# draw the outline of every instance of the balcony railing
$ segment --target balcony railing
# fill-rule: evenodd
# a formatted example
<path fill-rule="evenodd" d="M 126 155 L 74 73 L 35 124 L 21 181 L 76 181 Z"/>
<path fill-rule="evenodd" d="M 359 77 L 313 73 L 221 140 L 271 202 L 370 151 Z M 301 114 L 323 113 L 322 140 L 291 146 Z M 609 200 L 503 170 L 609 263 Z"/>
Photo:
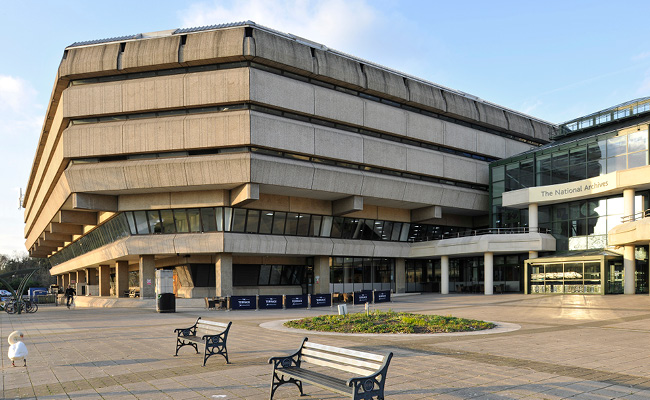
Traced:
<path fill-rule="evenodd" d="M 514 228 L 487 228 L 442 235 L 442 239 L 458 238 L 462 237 L 477 236 L 499 234 L 513 234 L 536 233 L 541 233 L 550 234 L 552 230 L 545 228 L 539 228 L 519 227 Z"/>
<path fill-rule="evenodd" d="M 637 213 L 630 215 L 628 215 L 621 217 L 621 223 L 632 222 L 636 220 L 640 220 L 645 218 L 650 217 L 650 209 L 647 209 L 647 210 Z"/>

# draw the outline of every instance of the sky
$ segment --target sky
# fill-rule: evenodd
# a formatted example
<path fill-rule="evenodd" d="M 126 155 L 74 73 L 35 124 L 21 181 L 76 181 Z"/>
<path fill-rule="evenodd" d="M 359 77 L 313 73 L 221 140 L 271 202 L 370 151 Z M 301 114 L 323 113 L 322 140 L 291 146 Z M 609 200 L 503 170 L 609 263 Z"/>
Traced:
<path fill-rule="evenodd" d="M 4 49 L 0 59 L 0 178 L 0 254 L 17 255 L 24 253 L 24 210 L 19 209 L 19 193 L 26 187 L 54 80 L 65 47 L 75 42 L 186 27 L 192 27 L 250 20 L 277 30 L 294 34 L 350 54 L 554 123 L 561 123 L 636 98 L 650 96 L 650 43 L 644 33 L 650 2 L 630 0 L 625 2 L 570 0 L 523 1 L 477 0 L 454 1 L 340 0 L 263 0 L 149 1 L 1 0 L 0 35 Z"/>

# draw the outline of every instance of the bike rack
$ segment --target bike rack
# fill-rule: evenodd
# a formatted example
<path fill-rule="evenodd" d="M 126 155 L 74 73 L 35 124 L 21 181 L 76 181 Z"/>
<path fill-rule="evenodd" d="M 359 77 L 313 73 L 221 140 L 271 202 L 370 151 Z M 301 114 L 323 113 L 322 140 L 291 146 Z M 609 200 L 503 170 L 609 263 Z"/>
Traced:
<path fill-rule="evenodd" d="M 16 271 L 9 272 L 4 274 L 0 275 L 0 282 L 6 286 L 12 293 L 12 296 L 16 305 L 21 299 L 26 286 L 27 282 L 34 274 L 39 268 L 33 268 L 31 269 L 27 269 Z M 17 290 L 14 290 L 7 280 L 3 279 L 6 277 L 12 277 L 16 275 L 20 275 L 22 274 L 26 274 L 19 285 Z M 18 306 L 17 313 L 21 315 L 22 307 Z"/>

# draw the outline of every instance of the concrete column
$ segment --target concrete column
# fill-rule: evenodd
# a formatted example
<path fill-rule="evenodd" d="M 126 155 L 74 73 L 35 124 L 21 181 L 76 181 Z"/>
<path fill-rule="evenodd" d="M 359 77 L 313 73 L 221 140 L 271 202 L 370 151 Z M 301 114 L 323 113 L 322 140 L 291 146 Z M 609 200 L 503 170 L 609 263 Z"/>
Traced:
<path fill-rule="evenodd" d="M 624 203 L 624 211 L 623 209 L 624 216 L 633 216 L 635 213 L 634 204 L 635 190 L 633 189 L 624 189 L 623 193 Z"/>
<path fill-rule="evenodd" d="M 625 245 L 624 248 L 624 294 L 629 295 L 635 295 L 635 245 Z"/>
<path fill-rule="evenodd" d="M 536 203 L 531 203 L 528 208 L 529 214 L 529 219 L 528 223 L 530 232 L 537 232 L 538 230 L 538 204 Z"/>
<path fill-rule="evenodd" d="M 99 265 L 99 296 L 106 297 L 110 297 L 110 277 L 111 267 L 108 265 Z"/>
<path fill-rule="evenodd" d="M 115 288 L 116 286 L 116 297 L 128 297 L 128 295 L 124 296 L 124 292 L 129 290 L 128 271 L 128 261 L 117 261 L 115 269 L 116 269 Z"/>
<path fill-rule="evenodd" d="M 405 259 L 401 258 L 397 258 L 395 261 L 395 280 L 396 288 L 395 293 L 405 293 L 406 289 L 406 274 Z"/>
<path fill-rule="evenodd" d="M 77 276 L 76 279 L 77 283 L 86 283 L 86 271 L 84 270 L 79 270 L 75 272 Z"/>
<path fill-rule="evenodd" d="M 494 279 L 493 270 L 493 252 L 485 252 L 484 255 L 484 287 L 485 295 L 493 295 L 493 283 Z"/>
<path fill-rule="evenodd" d="M 76 283 L 76 274 L 75 272 L 72 272 L 68 273 L 68 283 L 72 285 L 73 285 L 73 281 L 75 285 Z"/>
<path fill-rule="evenodd" d="M 314 294 L 326 293 L 330 292 L 330 256 L 315 256 L 314 259 L 314 283 L 313 290 Z"/>
<path fill-rule="evenodd" d="M 215 268 L 216 296 L 224 297 L 233 295 L 233 278 L 232 255 L 227 253 L 219 253 L 216 257 Z"/>
<path fill-rule="evenodd" d="M 447 256 L 441 256 L 441 294 L 449 294 L 449 257 Z"/>
<path fill-rule="evenodd" d="M 536 251 L 529 251 L 529 259 L 533 259 L 538 258 L 538 252 Z"/>
<path fill-rule="evenodd" d="M 70 283 L 70 277 L 69 273 L 66 273 L 62 275 L 63 284 L 62 286 L 64 289 L 67 288 Z"/>
<path fill-rule="evenodd" d="M 142 299 L 155 297 L 155 260 L 153 255 L 141 255 L 139 259 L 139 275 L 140 297 Z"/>
<path fill-rule="evenodd" d="M 57 281 L 57 285 L 60 287 L 63 287 L 63 276 L 61 275 L 57 275 L 56 277 Z"/>
<path fill-rule="evenodd" d="M 97 268 L 87 268 L 87 281 L 89 285 L 98 285 L 99 283 L 98 277 L 97 274 Z"/>

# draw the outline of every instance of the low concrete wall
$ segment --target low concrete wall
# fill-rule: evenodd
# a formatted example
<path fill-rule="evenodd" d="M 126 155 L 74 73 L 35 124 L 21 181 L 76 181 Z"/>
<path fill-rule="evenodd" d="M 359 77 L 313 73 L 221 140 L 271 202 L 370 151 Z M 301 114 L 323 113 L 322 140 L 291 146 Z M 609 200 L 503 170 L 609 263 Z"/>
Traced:
<path fill-rule="evenodd" d="M 74 298 L 76 307 L 86 307 L 99 308 L 110 307 L 133 308 L 143 308 L 156 309 L 156 299 L 125 298 L 95 297 L 93 296 L 78 296 Z M 205 302 L 203 298 L 188 299 L 176 298 L 176 308 L 205 308 Z"/>

